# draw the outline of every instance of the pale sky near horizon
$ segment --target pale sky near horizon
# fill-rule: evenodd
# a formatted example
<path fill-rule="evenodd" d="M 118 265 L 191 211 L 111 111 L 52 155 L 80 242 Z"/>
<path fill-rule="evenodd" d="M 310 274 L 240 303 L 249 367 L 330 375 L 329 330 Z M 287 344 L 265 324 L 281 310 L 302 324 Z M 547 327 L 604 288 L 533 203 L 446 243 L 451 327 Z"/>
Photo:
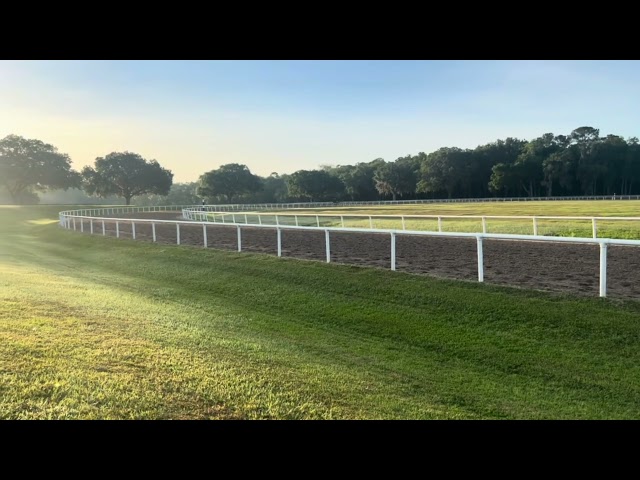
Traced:
<path fill-rule="evenodd" d="M 317 168 L 322 164 L 343 165 L 369 161 L 381 157 L 390 162 L 403 155 L 433 151 L 444 146 L 470 148 L 510 136 L 531 139 L 548 132 L 567 134 L 581 125 L 599 128 L 602 135 L 640 136 L 640 61 L 555 61 L 0 61 L 0 139 L 10 134 L 39 139 L 70 155 L 76 170 L 113 151 L 133 151 L 172 170 L 176 182 L 194 181 L 201 174 L 226 163 L 243 163 L 259 175 Z"/>

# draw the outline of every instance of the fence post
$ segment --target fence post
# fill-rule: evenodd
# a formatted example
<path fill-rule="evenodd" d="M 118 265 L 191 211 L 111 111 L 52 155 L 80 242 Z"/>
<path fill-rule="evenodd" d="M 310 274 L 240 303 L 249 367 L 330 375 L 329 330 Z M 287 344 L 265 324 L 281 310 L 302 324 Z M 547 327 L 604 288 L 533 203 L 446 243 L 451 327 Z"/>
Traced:
<path fill-rule="evenodd" d="M 442 232 L 442 218 L 440 217 L 438 217 L 438 232 Z"/>
<path fill-rule="evenodd" d="M 238 252 L 241 252 L 241 228 L 239 224 L 237 227 L 237 244 Z"/>
<path fill-rule="evenodd" d="M 592 232 L 594 240 L 596 237 L 597 239 L 597 228 L 596 217 L 592 218 Z"/>
<path fill-rule="evenodd" d="M 207 248 L 208 246 L 207 231 L 206 224 L 203 224 L 203 238 L 204 248 Z"/>
<path fill-rule="evenodd" d="M 326 262 L 329 263 L 330 263 L 330 237 L 329 230 L 325 230 L 325 234 L 326 252 Z"/>
<path fill-rule="evenodd" d="M 482 218 L 482 230 L 483 234 L 486 234 L 487 232 L 486 218 L 484 215 Z"/>
<path fill-rule="evenodd" d="M 340 216 L 341 222 L 341 226 L 343 229 L 345 225 L 344 224 L 344 219 L 343 215 Z"/>
<path fill-rule="evenodd" d="M 93 223 L 93 219 L 90 219 L 90 233 L 92 236 L 94 232 Z"/>
<path fill-rule="evenodd" d="M 534 215 L 533 220 L 533 232 L 534 236 L 538 236 L 538 226 L 537 219 Z"/>
<path fill-rule="evenodd" d="M 132 237 L 135 241 L 136 237 L 136 233 L 135 224 L 136 223 L 132 222 Z"/>
<path fill-rule="evenodd" d="M 262 214 L 258 214 L 258 216 L 259 224 L 262 225 L 262 219 L 261 221 Z"/>
<path fill-rule="evenodd" d="M 478 281 L 483 283 L 484 279 L 484 275 L 483 256 L 483 239 L 481 236 L 477 236 L 477 250 L 478 272 Z"/>
<path fill-rule="evenodd" d="M 152 234 L 153 242 L 156 242 L 156 228 L 155 223 L 152 222 Z"/>
<path fill-rule="evenodd" d="M 234 225 L 236 222 L 236 220 L 235 213 L 232 213 L 232 218 Z"/>
<path fill-rule="evenodd" d="M 276 221 L 276 225 L 279 226 L 279 217 L 276 213 L 275 217 Z"/>
<path fill-rule="evenodd" d="M 245 224 L 248 224 L 247 214 L 244 214 L 245 220 Z"/>
<path fill-rule="evenodd" d="M 176 223 L 176 227 L 177 241 L 177 245 L 180 245 L 180 224 L 178 223 Z"/>
<path fill-rule="evenodd" d="M 393 232 L 391 232 L 391 270 L 394 271 L 396 270 L 396 234 Z"/>
<path fill-rule="evenodd" d="M 401 217 L 402 221 L 402 229 L 405 230 L 406 230 L 405 218 L 404 215 Z"/>
<path fill-rule="evenodd" d="M 317 215 L 316 216 L 317 226 L 319 229 L 320 225 L 319 220 L 319 216 Z"/>
<path fill-rule="evenodd" d="M 599 290 L 599 297 L 606 297 L 607 287 L 607 243 L 604 241 L 600 241 L 600 267 Z"/>
<path fill-rule="evenodd" d="M 82 234 L 84 231 L 84 226 L 83 228 L 84 222 L 82 218 L 80 220 L 80 230 Z"/>
<path fill-rule="evenodd" d="M 298 226 L 299 226 L 298 216 L 296 215 L 294 215 L 295 221 L 295 225 Z"/>
<path fill-rule="evenodd" d="M 280 257 L 282 256 L 282 248 L 281 233 L 281 229 L 279 228 L 277 228 L 277 256 Z"/>
<path fill-rule="evenodd" d="M 120 236 L 119 227 L 119 223 L 120 222 L 116 221 L 116 237 L 119 238 Z"/>
<path fill-rule="evenodd" d="M 106 235 L 106 231 L 105 222 L 106 221 L 102 220 L 102 233 L 104 237 Z"/>
<path fill-rule="evenodd" d="M 369 216 L 369 221 L 370 229 L 373 229 L 373 223 L 372 216 Z"/>

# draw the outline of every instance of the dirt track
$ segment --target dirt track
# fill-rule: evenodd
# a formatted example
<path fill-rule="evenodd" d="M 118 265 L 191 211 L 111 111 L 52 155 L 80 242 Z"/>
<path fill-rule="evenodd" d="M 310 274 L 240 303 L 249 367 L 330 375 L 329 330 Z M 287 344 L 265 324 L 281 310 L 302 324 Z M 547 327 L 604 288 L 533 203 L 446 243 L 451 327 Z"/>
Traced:
<path fill-rule="evenodd" d="M 593 296 L 598 296 L 599 250 L 598 245 L 492 240 L 484 240 L 485 281 L 490 283 L 546 290 L 570 292 Z M 448 237 L 423 237 L 398 235 L 396 245 L 396 267 L 398 271 L 431 275 L 443 278 L 477 280 L 476 239 Z M 384 234 L 330 232 L 331 262 L 390 268 L 390 235 Z M 640 247 L 610 246 L 608 253 L 608 296 L 640 299 Z M 282 230 L 282 256 L 288 257 L 326 261 L 325 232 Z M 277 254 L 276 230 L 242 227 L 242 251 Z M 207 230 L 209 248 L 237 250 L 237 230 L 236 226 L 208 225 Z M 180 225 L 181 245 L 204 246 L 202 225 Z M 156 224 L 157 242 L 165 244 L 176 244 L 176 225 Z M 137 223 L 136 228 L 136 240 L 152 241 L 152 229 L 150 224 Z M 149 214 L 134 214 L 138 218 L 177 219 L 177 214 L 156 212 Z M 120 237 L 132 238 L 132 229 L 130 222 L 120 222 Z M 116 236 L 115 222 L 105 222 L 106 235 Z M 94 221 L 94 233 L 102 234 L 102 222 Z M 89 222 L 85 221 L 84 232 L 89 232 Z"/>

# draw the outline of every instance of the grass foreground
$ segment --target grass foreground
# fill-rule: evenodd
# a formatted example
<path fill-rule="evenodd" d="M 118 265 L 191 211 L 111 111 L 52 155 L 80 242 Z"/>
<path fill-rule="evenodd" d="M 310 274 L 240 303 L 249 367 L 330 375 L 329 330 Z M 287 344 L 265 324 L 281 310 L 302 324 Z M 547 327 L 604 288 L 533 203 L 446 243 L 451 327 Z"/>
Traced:
<path fill-rule="evenodd" d="M 561 419 L 640 418 L 640 304 L 536 292 L 465 282 L 454 282 L 382 270 L 279 258 L 261 255 L 152 244 L 83 235 L 57 228 L 57 207 L 0 207 L 0 419 L 355 419 L 366 418 L 445 419 Z"/>

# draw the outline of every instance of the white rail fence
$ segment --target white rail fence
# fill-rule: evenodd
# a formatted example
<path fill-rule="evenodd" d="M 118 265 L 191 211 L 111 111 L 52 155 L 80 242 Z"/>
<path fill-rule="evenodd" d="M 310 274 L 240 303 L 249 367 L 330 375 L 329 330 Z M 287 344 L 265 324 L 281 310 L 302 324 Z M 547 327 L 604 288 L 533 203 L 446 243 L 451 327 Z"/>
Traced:
<path fill-rule="evenodd" d="M 216 223 L 255 225 L 286 225 L 287 218 L 294 225 L 299 226 L 303 219 L 315 220 L 316 227 L 320 228 L 322 223 L 339 221 L 341 227 L 345 227 L 345 219 L 366 221 L 370 229 L 374 229 L 376 220 L 395 220 L 401 223 L 402 230 L 407 230 L 407 221 L 412 219 L 437 220 L 437 232 L 443 232 L 445 227 L 445 220 L 476 220 L 481 223 L 482 233 L 488 233 L 488 220 L 525 220 L 530 222 L 532 234 L 539 235 L 539 223 L 547 220 L 556 221 L 583 221 L 591 223 L 592 238 L 598 238 L 598 222 L 637 222 L 640 234 L 640 217 L 614 217 L 564 216 L 502 216 L 458 215 L 390 215 L 374 214 L 370 215 L 344 214 L 281 213 L 233 212 L 228 213 L 215 210 L 203 211 L 201 206 L 183 205 L 173 206 L 147 206 L 143 207 L 129 206 L 85 209 L 63 212 L 59 214 L 75 214 L 90 216 L 161 212 L 182 212 L 183 217 L 188 220 L 210 221 Z M 225 206 L 204 206 L 211 209 Z M 245 205 L 245 212 L 253 205 Z M 289 204 L 295 206 L 309 204 Z"/>
<path fill-rule="evenodd" d="M 388 200 L 372 201 L 311 202 L 270 203 L 252 204 L 188 205 L 158 206 L 128 206 L 104 207 L 81 210 L 87 212 L 94 212 L 108 210 L 112 213 L 123 213 L 160 211 L 189 208 L 215 212 L 259 210 L 319 208 L 328 207 L 354 206 L 399 205 L 458 203 L 510 202 L 552 201 L 603 200 L 640 200 L 640 195 L 611 195 L 609 196 L 576 196 L 554 197 L 498 197 L 476 198 L 440 199 Z"/>
<path fill-rule="evenodd" d="M 477 198 L 437 199 L 389 200 L 367 201 L 312 202 L 274 203 L 250 204 L 232 204 L 210 205 L 197 206 L 207 211 L 239 211 L 272 209 L 292 209 L 315 208 L 334 207 L 357 206 L 380 206 L 430 204 L 457 203 L 513 202 L 549 201 L 608 200 L 640 200 L 640 195 L 612 195 L 608 196 L 576 196 L 554 197 L 499 197 Z"/>
<path fill-rule="evenodd" d="M 314 202 L 273 203 L 251 204 L 235 204 L 209 205 L 199 206 L 207 211 L 239 211 L 273 209 L 291 209 L 314 208 L 351 206 L 402 205 L 457 203 L 513 202 L 549 201 L 608 200 L 640 200 L 640 195 L 610 195 L 608 196 L 576 196 L 554 197 L 499 197 L 477 198 L 437 199 L 391 200 L 367 201 Z"/>
<path fill-rule="evenodd" d="M 317 228 L 321 228 L 321 223 L 340 221 L 340 228 L 345 228 L 345 218 L 354 221 L 361 221 L 369 226 L 369 229 L 374 230 L 374 220 L 395 220 L 401 223 L 402 231 L 407 230 L 407 220 L 417 219 L 428 220 L 437 220 L 437 232 L 443 232 L 443 220 L 476 220 L 481 222 L 482 234 L 488 233 L 488 220 L 525 220 L 530 222 L 533 236 L 539 236 L 539 222 L 549 220 L 567 221 L 572 220 L 585 221 L 591 223 L 592 238 L 598 238 L 598 221 L 615 222 L 629 221 L 637 223 L 640 230 L 640 217 L 599 217 L 577 216 L 515 216 L 447 215 L 389 215 L 375 214 L 369 215 L 347 214 L 317 214 L 259 213 L 255 212 L 237 213 L 206 212 L 193 207 L 183 209 L 183 217 L 189 220 L 208 221 L 214 223 L 254 225 L 290 225 L 301 226 L 301 219 L 311 219 Z"/>
<path fill-rule="evenodd" d="M 84 209 L 65 211 L 59 212 L 60 215 L 82 215 L 87 216 L 108 215 L 134 213 L 159 212 L 181 212 L 186 209 L 195 209 L 195 205 L 188 205 L 155 206 L 119 206 Z"/>
<path fill-rule="evenodd" d="M 640 246 L 640 240 L 624 240 L 600 238 L 550 237 L 527 235 L 494 234 L 486 233 L 481 234 L 453 232 L 435 232 L 404 230 L 305 226 L 283 225 L 244 225 L 245 228 L 275 229 L 277 233 L 276 241 L 277 245 L 277 256 L 282 257 L 282 230 L 325 231 L 326 262 L 331 262 L 331 232 L 370 233 L 389 234 L 391 239 L 390 264 L 390 269 L 396 271 L 396 238 L 400 235 L 406 235 L 475 238 L 477 245 L 477 277 L 479 282 L 484 282 L 483 240 L 487 239 L 520 241 L 551 242 L 561 242 L 583 244 L 598 244 L 600 248 L 599 293 L 600 297 L 606 297 L 607 291 L 607 250 L 609 245 L 617 245 Z M 85 221 L 89 222 L 89 233 L 94 234 L 96 222 L 101 231 L 102 235 L 106 236 L 106 222 L 115 222 L 116 230 L 116 237 L 120 238 L 120 223 L 131 225 L 132 238 L 136 240 L 136 224 L 151 224 L 153 242 L 157 242 L 156 229 L 156 224 L 174 224 L 176 228 L 176 244 L 180 246 L 181 240 L 180 225 L 197 225 L 203 228 L 203 247 L 208 248 L 208 226 L 219 226 L 221 223 L 183 220 L 138 219 L 110 217 L 97 217 L 84 214 L 85 210 L 59 212 L 60 225 L 64 228 L 84 232 Z M 237 230 L 237 251 L 242 252 L 242 234 L 243 224 L 234 224 Z"/>
<path fill-rule="evenodd" d="M 425 199 L 407 200 L 385 201 L 355 202 L 340 202 L 341 205 L 362 205 L 366 204 L 381 205 L 387 204 L 391 205 L 398 204 L 446 203 L 462 203 L 495 202 L 516 202 L 539 201 L 595 200 L 640 200 L 640 195 L 610 195 L 606 196 L 571 196 L 549 197 L 497 197 L 475 198 L 441 199 Z"/>

